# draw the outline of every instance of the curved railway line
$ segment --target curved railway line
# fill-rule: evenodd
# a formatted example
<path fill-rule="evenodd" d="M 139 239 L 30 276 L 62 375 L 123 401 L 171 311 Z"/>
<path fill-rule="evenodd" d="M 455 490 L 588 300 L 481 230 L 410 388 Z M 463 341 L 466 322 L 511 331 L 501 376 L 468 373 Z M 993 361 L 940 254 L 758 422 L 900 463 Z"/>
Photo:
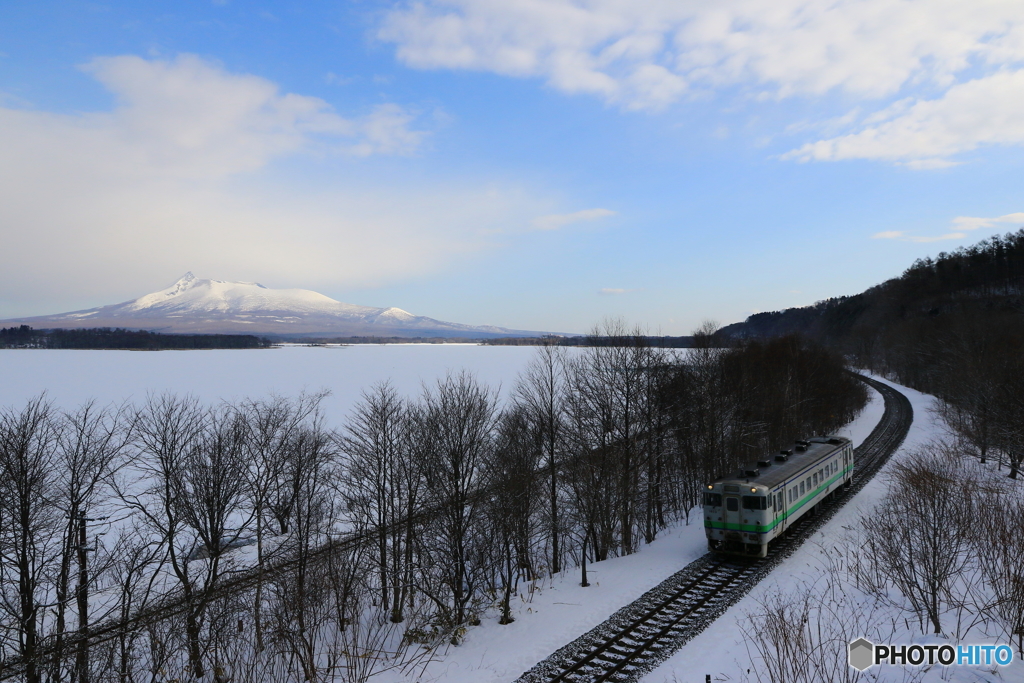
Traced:
<path fill-rule="evenodd" d="M 913 421 L 913 411 L 909 401 L 903 394 L 878 381 L 859 375 L 860 379 L 880 393 L 884 397 L 885 411 L 878 424 L 855 452 L 855 474 L 850 488 L 820 504 L 816 514 L 804 516 L 771 547 L 768 557 L 751 561 L 723 559 L 708 554 L 693 562 L 613 615 L 606 621 L 558 651 L 522 675 L 515 683 L 596 683 L 606 681 L 621 683 L 634 681 L 671 655 L 713 622 L 805 541 L 872 478 L 903 442 Z"/>
<path fill-rule="evenodd" d="M 767 558 L 751 563 L 718 560 L 708 555 L 696 560 L 580 638 L 561 649 L 520 677 L 516 683 L 533 683 L 553 681 L 631 681 L 678 649 L 741 597 L 839 508 L 842 500 L 831 503 L 812 517 L 805 515 L 773 549 Z M 884 395 L 885 413 L 877 426 L 855 452 L 857 466 L 851 493 L 861 489 L 903 441 L 913 417 L 911 406 L 904 396 L 887 385 L 859 375 L 861 379 Z M 124 632 L 183 613 L 190 604 L 178 594 L 165 597 L 123 621 L 116 620 L 91 626 L 87 638 L 91 645 L 104 643 Z M 291 558 L 260 570 L 248 569 L 223 579 L 217 586 L 217 593 L 229 593 L 250 588 L 292 568 L 298 561 Z M 314 557 L 355 547 L 376 537 L 376 531 L 346 535 L 312 552 Z M 0 682 L 24 675 L 25 662 L 18 657 L 0 663 Z M 39 648 L 36 661 L 44 661 L 55 653 L 48 643 Z M 82 637 L 71 636 L 64 642 L 64 653 L 72 651 Z M 416 516 L 429 516 L 429 510 Z"/>

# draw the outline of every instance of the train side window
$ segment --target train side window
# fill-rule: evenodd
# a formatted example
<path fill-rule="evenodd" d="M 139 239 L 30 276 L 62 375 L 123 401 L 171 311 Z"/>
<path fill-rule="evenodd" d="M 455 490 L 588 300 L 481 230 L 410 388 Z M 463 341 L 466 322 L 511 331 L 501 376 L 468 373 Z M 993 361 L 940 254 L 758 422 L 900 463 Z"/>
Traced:
<path fill-rule="evenodd" d="M 722 504 L 722 495 L 717 493 L 704 493 L 704 502 L 705 506 L 720 507 Z"/>
<path fill-rule="evenodd" d="M 733 512 L 738 511 L 739 508 L 738 503 L 738 499 L 734 497 L 726 498 L 726 502 L 727 510 Z"/>

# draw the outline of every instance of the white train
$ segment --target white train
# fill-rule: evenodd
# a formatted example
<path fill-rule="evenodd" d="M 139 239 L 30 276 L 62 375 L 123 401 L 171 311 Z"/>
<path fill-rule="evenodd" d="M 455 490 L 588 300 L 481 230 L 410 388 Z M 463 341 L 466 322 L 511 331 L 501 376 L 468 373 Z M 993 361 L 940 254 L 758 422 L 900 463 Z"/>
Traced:
<path fill-rule="evenodd" d="M 809 512 L 822 500 L 851 483 L 853 470 L 853 449 L 851 440 L 842 437 L 828 436 L 795 442 L 794 448 L 783 450 L 773 458 L 758 461 L 757 466 L 741 470 L 733 476 L 722 477 L 707 485 L 704 494 L 704 523 L 710 550 L 721 553 L 765 557 L 770 542 L 784 533 L 793 522 Z"/>

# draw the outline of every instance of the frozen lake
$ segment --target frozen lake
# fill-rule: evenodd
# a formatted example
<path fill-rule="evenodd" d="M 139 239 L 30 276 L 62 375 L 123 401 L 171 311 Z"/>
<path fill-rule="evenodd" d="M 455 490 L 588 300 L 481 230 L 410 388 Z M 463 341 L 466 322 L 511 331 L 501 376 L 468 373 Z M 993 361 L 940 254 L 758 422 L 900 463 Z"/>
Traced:
<path fill-rule="evenodd" d="M 271 349 L 239 350 L 143 351 L 0 349 L 0 406 L 20 409 L 28 399 L 45 391 L 56 406 L 74 408 L 91 398 L 102 404 L 145 401 L 147 393 L 173 392 L 179 394 L 191 394 L 208 403 L 250 397 L 262 397 L 274 392 L 288 397 L 303 391 L 331 390 L 331 396 L 323 403 L 328 424 L 340 427 L 362 390 L 389 378 L 400 393 L 409 396 L 419 395 L 422 382 L 433 383 L 448 372 L 471 371 L 482 382 L 501 390 L 502 397 L 510 391 L 519 373 L 538 350 L 534 347 L 414 344 L 318 347 L 289 346 Z"/>

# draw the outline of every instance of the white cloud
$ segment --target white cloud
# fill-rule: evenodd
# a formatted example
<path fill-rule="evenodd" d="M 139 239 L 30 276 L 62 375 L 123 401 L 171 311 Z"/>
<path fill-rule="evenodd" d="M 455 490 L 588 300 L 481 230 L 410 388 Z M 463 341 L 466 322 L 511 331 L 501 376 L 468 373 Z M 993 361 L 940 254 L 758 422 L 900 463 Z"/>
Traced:
<path fill-rule="evenodd" d="M 415 153 L 425 134 L 415 129 L 411 113 L 390 103 L 357 117 L 343 117 L 318 98 L 281 92 L 275 84 L 255 76 L 231 73 L 197 57 L 185 56 L 169 61 L 151 61 L 129 56 L 98 59 L 84 68 L 114 93 L 117 103 L 111 111 L 67 115 L 0 106 L 0 317 L 51 312 L 138 295 L 191 268 L 224 279 L 265 280 L 279 285 L 331 288 L 382 284 L 435 271 L 463 255 L 493 245 L 479 233 L 481 228 L 522 226 L 549 205 L 516 188 L 393 181 L 384 186 L 360 175 L 367 155 Z M 276 162 L 290 157 L 285 173 Z"/>
<path fill-rule="evenodd" d="M 972 62 L 1001 64 L 1024 57 L 1024 5 L 1014 0 L 867 0 L 839 2 L 820 0 L 722 0 L 714 3 L 670 0 L 428 0 L 408 3 L 388 14 L 377 35 L 396 44 L 399 58 L 413 67 L 487 70 L 513 76 L 541 77 L 565 92 L 589 92 L 628 106 L 653 106 L 680 98 L 691 85 L 716 87 L 738 83 L 765 89 L 780 97 L 796 94 L 819 94 L 835 89 L 872 97 L 893 94 L 910 81 L 926 81 L 945 86 Z"/>
<path fill-rule="evenodd" d="M 1024 144 L 1024 71 L 1005 71 L 951 87 L 940 99 L 916 101 L 908 107 L 902 102 L 893 108 L 891 117 L 881 113 L 874 123 L 853 134 L 807 144 L 782 157 L 804 161 L 816 160 L 871 159 L 905 163 L 915 168 L 942 168 L 953 164 L 949 157 L 990 144 Z"/>
<path fill-rule="evenodd" d="M 383 105 L 364 117 L 349 119 L 337 115 L 328 103 L 318 98 L 280 92 L 276 84 L 257 76 L 231 73 L 197 56 L 184 54 L 171 61 L 147 60 L 135 56 L 99 57 L 83 68 L 116 95 L 119 104 L 112 113 L 87 116 L 72 123 L 91 129 L 106 129 L 127 143 L 140 148 L 163 168 L 180 163 L 187 164 L 189 172 L 224 174 L 258 169 L 276 156 L 314 148 L 327 148 L 364 155 L 371 153 L 407 153 L 415 150 L 425 133 L 407 128 L 413 117 L 396 105 Z"/>
<path fill-rule="evenodd" d="M 994 227 L 998 224 L 1015 223 L 1019 225 L 1024 225 L 1024 212 L 1018 212 L 992 218 L 974 217 L 959 216 L 953 219 L 953 224 L 958 228 L 965 230 L 976 230 L 982 228 L 987 228 Z"/>
<path fill-rule="evenodd" d="M 909 235 L 903 231 L 884 231 L 872 235 L 872 239 L 888 239 L 918 243 L 924 243 L 967 238 L 967 232 L 984 228 L 991 228 L 999 224 L 1015 223 L 1024 225 L 1024 212 L 1018 212 L 992 218 L 959 216 L 952 220 L 954 231 L 945 234 L 934 236 L 921 236 Z"/>
<path fill-rule="evenodd" d="M 594 208 L 575 212 L 567 214 L 555 214 L 547 215 L 535 218 L 531 222 L 534 228 L 540 230 L 557 230 L 570 224 L 582 221 L 590 221 L 614 215 L 616 212 L 607 209 L 599 208 Z"/>
<path fill-rule="evenodd" d="M 411 0 L 386 14 L 376 36 L 395 45 L 398 58 L 411 67 L 480 70 L 516 77 L 540 78 L 561 92 L 590 94 L 628 109 L 658 109 L 692 94 L 737 87 L 753 99 L 816 98 L 833 91 L 867 104 L 855 106 L 850 118 L 861 118 L 860 110 L 883 110 L 862 120 L 862 130 L 802 146 L 786 158 L 805 160 L 871 159 L 902 163 L 917 170 L 950 166 L 950 156 L 987 144 L 1019 144 L 1024 140 L 1020 65 L 1024 62 L 1024 3 L 1016 0 L 721 0 L 714 2 L 678 0 Z M 885 106 L 885 101 L 900 97 L 905 111 Z"/>

